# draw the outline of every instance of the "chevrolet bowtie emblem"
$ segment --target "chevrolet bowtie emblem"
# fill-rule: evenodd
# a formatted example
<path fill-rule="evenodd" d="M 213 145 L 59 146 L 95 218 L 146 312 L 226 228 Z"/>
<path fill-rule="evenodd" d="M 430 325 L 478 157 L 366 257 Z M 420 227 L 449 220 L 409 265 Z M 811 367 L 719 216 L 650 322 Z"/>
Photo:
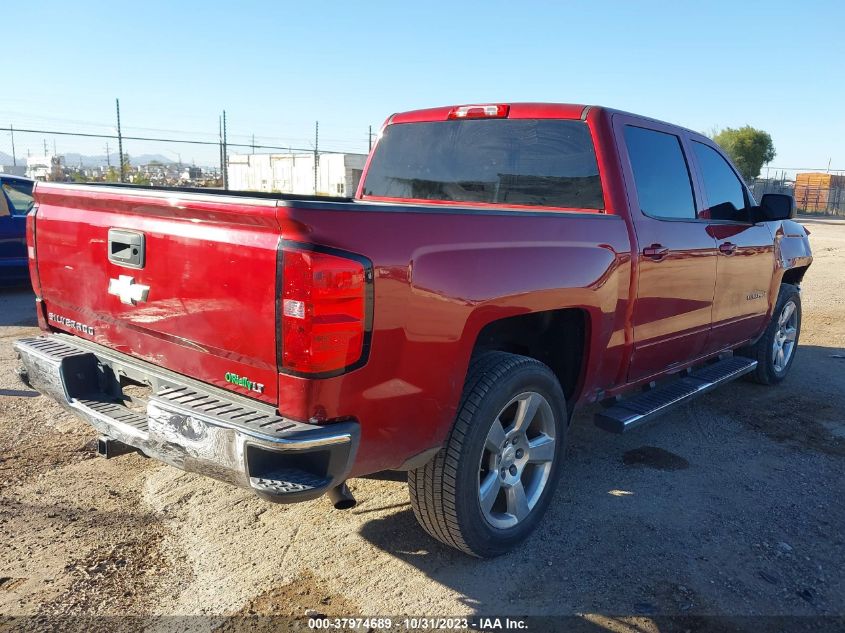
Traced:
<path fill-rule="evenodd" d="M 150 287 L 146 285 L 136 284 L 132 276 L 125 275 L 121 275 L 116 279 L 109 279 L 108 293 L 116 296 L 120 298 L 121 303 L 129 305 L 134 305 L 140 302 L 146 302 L 148 297 Z"/>

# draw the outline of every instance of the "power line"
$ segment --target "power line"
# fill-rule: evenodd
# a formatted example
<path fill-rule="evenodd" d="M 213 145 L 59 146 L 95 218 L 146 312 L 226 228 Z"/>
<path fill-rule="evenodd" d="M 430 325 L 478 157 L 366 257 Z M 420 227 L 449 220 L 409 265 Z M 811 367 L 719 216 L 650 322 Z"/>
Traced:
<path fill-rule="evenodd" d="M 827 167 L 817 167 L 813 168 L 805 167 L 784 167 L 772 166 L 767 169 L 789 171 L 817 171 L 828 172 L 826 171 L 835 172 L 845 172 L 845 169 L 835 169 Z"/>
<path fill-rule="evenodd" d="M 75 132 L 22 128 L 0 127 L 0 131 L 14 131 L 18 133 L 30 133 L 66 136 L 75 136 L 87 138 L 118 139 L 118 135 Z M 218 145 L 219 141 L 210 141 L 164 138 L 133 136 L 121 135 L 122 140 L 154 142 L 181 143 L 196 145 L 213 146 Z M 245 143 L 230 143 L 226 144 L 231 147 L 282 150 L 289 152 L 297 152 L 312 153 L 314 148 L 293 147 L 289 145 L 268 145 Z M 322 153 L 330 153 L 335 150 L 322 150 Z"/>

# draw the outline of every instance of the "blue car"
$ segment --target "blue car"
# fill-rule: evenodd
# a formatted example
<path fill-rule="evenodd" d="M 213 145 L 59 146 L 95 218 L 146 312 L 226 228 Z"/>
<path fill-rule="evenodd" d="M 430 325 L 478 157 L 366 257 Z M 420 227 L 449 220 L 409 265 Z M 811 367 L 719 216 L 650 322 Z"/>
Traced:
<path fill-rule="evenodd" d="M 30 179 L 3 174 L 0 174 L 0 286 L 22 285 L 29 282 L 26 237 L 26 216 L 34 203 L 32 194 L 34 182 Z"/>

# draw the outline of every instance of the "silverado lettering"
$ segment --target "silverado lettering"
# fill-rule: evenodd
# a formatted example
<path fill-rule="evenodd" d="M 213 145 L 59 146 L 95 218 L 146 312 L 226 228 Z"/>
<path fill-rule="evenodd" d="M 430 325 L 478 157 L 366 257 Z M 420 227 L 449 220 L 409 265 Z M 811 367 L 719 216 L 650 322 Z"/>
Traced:
<path fill-rule="evenodd" d="M 47 316 L 49 321 L 66 327 L 70 329 L 82 332 L 91 336 L 93 336 L 95 332 L 93 327 L 54 313 L 49 311 Z"/>
<path fill-rule="evenodd" d="M 703 134 L 602 106 L 511 102 L 436 108 L 392 115 L 384 124 L 353 199 L 209 190 L 172 190 L 154 187 L 37 183 L 29 233 L 30 272 L 44 335 L 16 343 L 29 382 L 89 422 L 110 443 L 248 488 L 271 502 L 307 501 L 326 493 L 338 509 L 355 505 L 345 480 L 388 470 L 406 470 L 411 504 L 420 523 L 434 538 L 474 556 L 494 556 L 510 550 L 536 527 L 555 494 L 573 410 L 601 401 L 594 423 L 610 432 L 626 432 L 740 375 L 767 385 L 783 380 L 795 358 L 801 325 L 800 284 L 812 260 L 806 231 L 795 220 L 792 197 L 770 194 L 757 201 L 721 149 Z M 145 410 L 131 426 L 110 417 L 122 388 L 135 384 L 151 388 Z M 126 254 L 109 258 L 109 226 Z"/>

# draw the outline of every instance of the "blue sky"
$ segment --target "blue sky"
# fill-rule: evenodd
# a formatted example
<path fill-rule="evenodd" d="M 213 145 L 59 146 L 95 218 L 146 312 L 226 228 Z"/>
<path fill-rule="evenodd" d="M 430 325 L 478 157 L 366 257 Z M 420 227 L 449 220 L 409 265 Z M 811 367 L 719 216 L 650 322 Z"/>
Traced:
<path fill-rule="evenodd" d="M 478 102 L 549 101 L 604 104 L 675 122 L 700 131 L 749 124 L 771 132 L 778 152 L 772 166 L 845 168 L 845 3 L 837 2 L 603 2 L 464 1 L 438 2 L 172 2 L 41 2 L 3 3 L 4 82 L 0 97 L 0 125 L 109 133 L 114 127 L 114 98 L 120 96 L 124 134 L 174 136 L 216 140 L 219 111 L 228 110 L 230 140 L 246 142 L 254 132 L 258 143 L 312 147 L 315 119 L 320 121 L 320 149 L 366 150 L 368 125 L 378 127 L 391 112 L 437 105 Z M 151 152 L 212 164 L 217 149 L 129 142 L 124 149 L 131 154 Z M 103 142 L 57 138 L 59 152 L 102 153 Z M 39 151 L 43 136 L 16 134 L 17 155 Z M 10 154 L 9 132 L 0 132 L 0 150 Z"/>

